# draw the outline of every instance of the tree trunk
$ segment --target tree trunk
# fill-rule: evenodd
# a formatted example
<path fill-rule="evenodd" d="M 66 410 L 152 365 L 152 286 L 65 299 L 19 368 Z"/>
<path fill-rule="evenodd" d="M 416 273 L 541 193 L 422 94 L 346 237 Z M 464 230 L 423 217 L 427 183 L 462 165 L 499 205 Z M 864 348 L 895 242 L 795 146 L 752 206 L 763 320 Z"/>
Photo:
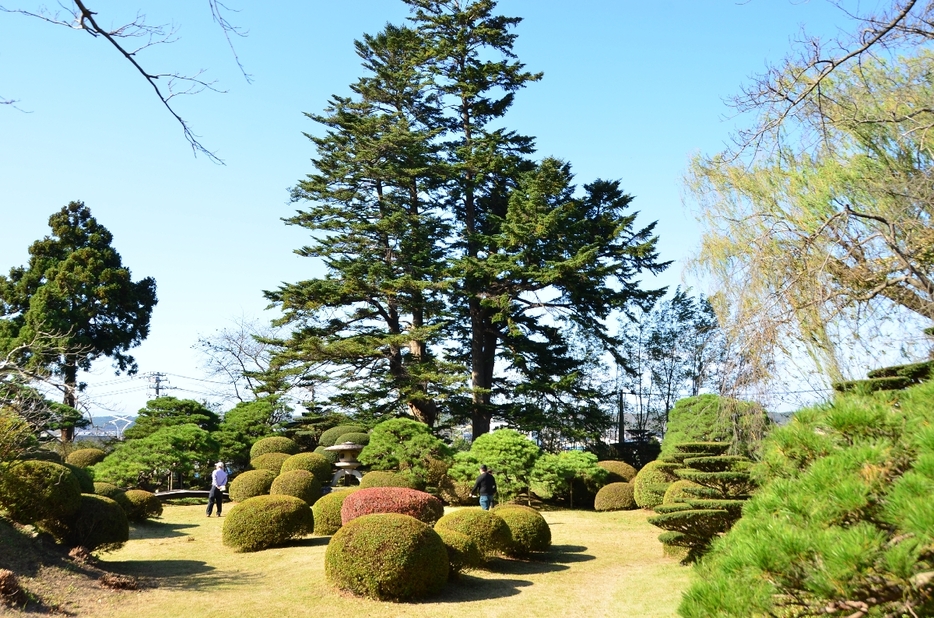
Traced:
<path fill-rule="evenodd" d="M 72 361 L 64 365 L 64 381 L 65 385 L 63 403 L 72 408 L 77 409 L 77 367 Z M 74 435 L 75 431 L 73 426 L 66 426 L 63 424 L 60 428 L 60 436 L 63 444 L 71 443 L 74 439 Z"/>

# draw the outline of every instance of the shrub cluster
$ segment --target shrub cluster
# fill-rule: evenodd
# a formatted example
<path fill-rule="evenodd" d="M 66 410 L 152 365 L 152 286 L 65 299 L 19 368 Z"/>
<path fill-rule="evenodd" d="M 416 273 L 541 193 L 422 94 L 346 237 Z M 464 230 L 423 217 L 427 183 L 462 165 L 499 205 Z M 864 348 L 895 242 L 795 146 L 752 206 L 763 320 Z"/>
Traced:
<path fill-rule="evenodd" d="M 332 464 L 326 457 L 318 453 L 298 453 L 286 459 L 281 466 L 280 473 L 281 474 L 295 470 L 305 470 L 311 472 L 319 481 L 323 485 L 328 483 L 332 477 Z"/>
<path fill-rule="evenodd" d="M 273 452 L 264 454 L 250 460 L 250 466 L 256 470 L 268 470 L 277 475 L 281 472 L 281 469 L 284 464 L 292 455 L 286 453 Z"/>
<path fill-rule="evenodd" d="M 228 493 L 231 501 L 236 502 L 242 502 L 250 498 L 262 495 L 268 494 L 271 488 L 272 483 L 277 474 L 269 470 L 250 470 L 242 473 L 235 477 L 228 485 Z"/>
<path fill-rule="evenodd" d="M 322 495 L 322 487 L 320 481 L 309 471 L 300 469 L 282 473 L 274 479 L 270 488 L 270 495 L 287 495 L 299 498 L 309 505 L 313 505 Z"/>
<path fill-rule="evenodd" d="M 314 522 L 314 534 L 321 536 L 325 536 L 332 535 L 340 529 L 342 525 L 341 511 L 344 500 L 359 489 L 354 488 L 348 489 L 335 490 L 323 496 L 313 504 Z"/>
<path fill-rule="evenodd" d="M 68 521 L 81 507 L 81 486 L 70 470 L 61 464 L 39 460 L 15 461 L 0 467 L 0 506 L 7 510 L 9 517 L 14 521 L 21 524 L 34 524 L 47 529 L 56 528 Z"/>
<path fill-rule="evenodd" d="M 600 489 L 596 495 L 594 507 L 596 511 L 606 511 L 629 510 L 638 508 L 634 498 L 634 488 L 631 483 L 623 482 L 615 482 L 607 485 Z"/>
<path fill-rule="evenodd" d="M 111 499 L 118 503 L 129 518 L 129 514 L 133 509 L 133 505 L 126 496 L 125 491 L 112 484 L 103 482 L 94 482 L 94 494 L 103 496 Z"/>
<path fill-rule="evenodd" d="M 412 489 L 418 489 L 418 485 L 411 475 L 403 472 L 375 470 L 365 473 L 360 482 L 360 488 L 387 487 L 400 487 Z"/>
<path fill-rule="evenodd" d="M 140 522 L 150 518 L 160 517 L 162 513 L 163 509 L 161 501 L 152 493 L 144 490 L 136 489 L 130 489 L 125 492 L 125 496 L 132 506 L 127 515 L 130 521 Z"/>
<path fill-rule="evenodd" d="M 513 556 L 526 556 L 532 553 L 548 551 L 551 544 L 551 533 L 549 525 L 541 514 L 536 510 L 530 507 L 513 504 L 503 504 L 493 508 L 493 513 L 502 519 L 508 527 L 512 538 L 512 542 L 507 553 Z"/>
<path fill-rule="evenodd" d="M 341 510 L 342 526 L 361 516 L 377 513 L 398 513 L 410 516 L 429 525 L 434 525 L 444 514 L 444 508 L 439 499 L 427 493 L 416 490 L 400 487 L 376 487 L 358 490 L 344 500 Z"/>
<path fill-rule="evenodd" d="M 647 464 L 641 469 L 633 480 L 634 498 L 637 505 L 644 509 L 652 509 L 659 505 L 663 502 L 665 492 L 674 480 L 667 471 L 662 461 L 656 460 Z"/>
<path fill-rule="evenodd" d="M 89 494 L 82 494 L 80 498 L 80 507 L 68 528 L 67 540 L 71 545 L 84 547 L 91 551 L 97 550 L 106 551 L 116 550 L 123 546 L 129 538 L 129 525 L 127 516 L 123 508 L 115 501 L 104 496 Z"/>
<path fill-rule="evenodd" d="M 482 566 L 484 559 L 476 544 L 469 536 L 456 531 L 444 528 L 435 528 L 444 543 L 448 554 L 449 570 L 449 577 L 457 577 L 460 572 L 478 568 Z"/>
<path fill-rule="evenodd" d="M 280 436 L 274 436 L 261 439 L 254 443 L 250 451 L 250 459 L 252 460 L 262 455 L 270 453 L 285 453 L 291 455 L 296 454 L 299 449 L 297 444 L 292 440 L 288 438 Z"/>
<path fill-rule="evenodd" d="M 94 480 L 90 469 L 81 467 L 67 463 L 63 463 L 64 466 L 69 469 L 78 482 L 81 489 L 82 493 L 94 493 Z"/>
<path fill-rule="evenodd" d="M 234 506 L 226 517 L 223 528 L 222 537 L 224 545 L 232 547 L 241 552 L 252 552 L 283 544 L 289 540 L 310 533 L 314 528 L 313 514 L 307 503 L 297 497 L 286 495 L 261 495 L 249 499 Z"/>
<path fill-rule="evenodd" d="M 463 508 L 445 515 L 435 523 L 435 528 L 451 530 L 465 535 L 473 541 L 485 559 L 508 552 L 512 545 L 512 539 L 509 527 L 502 518 L 490 511 L 485 511 L 478 508 Z"/>
<path fill-rule="evenodd" d="M 597 462 L 597 465 L 609 472 L 605 483 L 612 483 L 623 482 L 630 483 L 635 477 L 638 471 L 634 467 L 623 461 L 607 460 Z"/>
<path fill-rule="evenodd" d="M 327 579 L 339 588 L 361 596 L 382 600 L 405 600 L 421 598 L 439 592 L 448 580 L 449 562 L 447 549 L 440 536 L 429 526 L 409 516 L 395 513 L 378 513 L 360 517 L 343 526 L 331 539 L 325 554 L 325 571 Z"/>
<path fill-rule="evenodd" d="M 67 456 L 65 462 L 72 465 L 82 468 L 86 468 L 102 461 L 106 456 L 105 451 L 97 448 L 86 448 L 76 450 Z"/>
<path fill-rule="evenodd" d="M 322 432 L 318 441 L 319 447 L 329 447 L 344 442 L 343 436 L 347 434 L 353 434 L 366 433 L 367 429 L 365 427 L 357 425 L 340 425 Z"/>

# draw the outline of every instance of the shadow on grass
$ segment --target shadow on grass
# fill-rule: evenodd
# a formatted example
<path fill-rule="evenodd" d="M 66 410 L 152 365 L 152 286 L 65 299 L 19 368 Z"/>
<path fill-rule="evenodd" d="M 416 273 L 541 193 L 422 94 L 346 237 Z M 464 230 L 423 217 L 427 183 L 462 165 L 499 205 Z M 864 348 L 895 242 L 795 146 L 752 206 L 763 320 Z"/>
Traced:
<path fill-rule="evenodd" d="M 498 558 L 488 563 L 485 567 L 491 572 L 514 575 L 529 575 L 564 571 L 570 568 L 569 564 L 594 560 L 594 556 L 583 553 L 587 548 L 583 546 L 571 545 L 559 545 L 551 547 L 550 552 L 535 554 L 525 558 Z"/>
<path fill-rule="evenodd" d="M 330 536 L 320 537 L 308 537 L 296 540 L 292 540 L 288 542 L 287 546 L 292 547 L 312 547 L 327 546 L 331 538 Z"/>
<path fill-rule="evenodd" d="M 195 524 L 174 523 L 151 521 L 147 521 L 142 523 L 138 523 L 131 526 L 130 535 L 130 540 L 158 539 L 167 538 L 187 536 L 182 530 L 199 527 Z"/>
<path fill-rule="evenodd" d="M 202 561 L 192 560 L 128 560 L 107 563 L 106 568 L 114 573 L 136 577 L 146 586 L 183 590 L 205 590 L 224 586 L 239 585 L 247 585 L 259 577 L 241 572 L 218 572 L 216 568 Z"/>
<path fill-rule="evenodd" d="M 462 574 L 458 578 L 449 582 L 441 595 L 426 599 L 427 602 L 439 604 L 472 602 L 506 598 L 518 595 L 521 588 L 532 586 L 533 582 L 517 579 L 484 579 L 482 575 Z"/>
<path fill-rule="evenodd" d="M 548 553 L 542 555 L 542 559 L 548 561 L 562 564 L 566 564 L 591 561 L 595 559 L 594 556 L 584 553 L 588 548 L 584 546 L 574 545 L 553 545 Z"/>

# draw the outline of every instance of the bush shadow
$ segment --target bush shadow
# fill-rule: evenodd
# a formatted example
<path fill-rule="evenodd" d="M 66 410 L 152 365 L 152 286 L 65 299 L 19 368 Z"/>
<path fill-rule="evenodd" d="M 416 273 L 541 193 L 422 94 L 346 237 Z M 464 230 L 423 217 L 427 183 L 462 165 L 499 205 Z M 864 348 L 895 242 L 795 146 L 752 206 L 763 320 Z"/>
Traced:
<path fill-rule="evenodd" d="M 518 579 L 485 579 L 481 576 L 474 575 L 470 573 L 462 573 L 458 578 L 451 580 L 445 588 L 443 594 L 425 600 L 429 602 L 442 605 L 446 603 L 459 603 L 481 601 L 506 598 L 518 595 L 522 588 L 531 586 L 534 582 Z"/>
<path fill-rule="evenodd" d="M 594 556 L 583 553 L 587 548 L 583 546 L 571 545 L 551 546 L 550 551 L 519 558 L 515 557 L 503 557 L 497 558 L 487 563 L 486 570 L 497 573 L 516 575 L 528 575 L 564 571 L 570 568 L 569 564 L 594 560 Z"/>
<path fill-rule="evenodd" d="M 106 569 L 113 573 L 136 577 L 144 586 L 182 590 L 205 590 L 222 586 L 239 585 L 248 585 L 259 577 L 241 572 L 221 573 L 214 567 L 203 561 L 191 560 L 126 560 L 106 563 Z"/>
<path fill-rule="evenodd" d="M 289 541 L 287 546 L 302 547 L 314 547 L 327 546 L 330 541 L 331 537 L 329 536 L 322 537 L 321 535 L 316 537 L 307 537 L 300 539 Z"/>
<path fill-rule="evenodd" d="M 147 522 L 131 524 L 129 540 L 160 539 L 187 536 L 182 530 L 199 527 L 195 524 L 171 523 L 166 522 L 146 521 Z"/>

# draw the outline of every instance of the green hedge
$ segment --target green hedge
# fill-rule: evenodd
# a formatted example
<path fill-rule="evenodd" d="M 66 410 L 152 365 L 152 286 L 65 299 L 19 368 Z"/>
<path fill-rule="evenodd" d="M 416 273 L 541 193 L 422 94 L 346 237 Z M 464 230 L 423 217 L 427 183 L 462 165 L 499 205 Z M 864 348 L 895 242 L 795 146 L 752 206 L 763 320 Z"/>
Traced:
<path fill-rule="evenodd" d="M 94 482 L 94 494 L 103 496 L 111 499 L 118 503 L 128 515 L 133 510 L 134 506 L 126 496 L 126 492 L 113 484 L 102 482 Z"/>
<path fill-rule="evenodd" d="M 549 551 L 551 543 L 551 533 L 549 525 L 541 514 L 536 510 L 530 507 L 512 504 L 503 504 L 494 508 L 493 513 L 499 517 L 507 524 L 512 538 L 512 542 L 507 553 L 513 556 L 526 556 L 533 553 Z"/>
<path fill-rule="evenodd" d="M 0 504 L 8 513 L 9 518 L 20 524 L 35 524 L 41 527 L 51 527 L 57 529 L 59 525 L 69 520 L 81 507 L 81 485 L 69 469 L 61 464 L 40 460 L 14 461 L 0 467 Z"/>
<path fill-rule="evenodd" d="M 637 473 L 637 469 L 625 462 L 613 460 L 604 460 L 597 463 L 598 466 L 608 471 L 609 474 L 606 480 L 607 484 L 611 483 L 624 482 L 629 483 L 634 479 Z"/>
<path fill-rule="evenodd" d="M 435 525 L 436 529 L 447 529 L 464 534 L 474 541 L 485 559 L 509 552 L 513 542 L 509 527 L 502 518 L 490 511 L 484 511 L 478 507 L 460 509 L 449 513 L 440 518 Z"/>
<path fill-rule="evenodd" d="M 409 516 L 395 513 L 378 513 L 360 517 L 351 521 L 335 533 L 328 545 L 325 555 L 325 573 L 328 580 L 337 587 L 357 595 L 376 599 L 401 601 L 422 598 L 441 591 L 448 579 L 449 561 L 447 549 L 441 538 L 430 526 Z"/>
<path fill-rule="evenodd" d="M 65 462 L 69 464 L 83 468 L 96 464 L 103 460 L 106 456 L 106 452 L 97 448 L 86 448 L 76 450 L 67 456 Z"/>
<path fill-rule="evenodd" d="M 132 505 L 131 509 L 127 514 L 130 521 L 141 522 L 147 519 L 161 517 L 163 509 L 161 501 L 152 493 L 144 490 L 136 489 L 130 489 L 125 492 L 125 496 Z"/>
<path fill-rule="evenodd" d="M 418 489 L 418 483 L 408 474 L 400 472 L 375 470 L 365 473 L 360 482 L 360 488 L 387 487 L 400 487 L 412 489 Z"/>
<path fill-rule="evenodd" d="M 252 459 L 250 463 L 251 467 L 256 470 L 267 470 L 272 471 L 276 475 L 280 474 L 283 465 L 292 455 L 276 452 L 264 454 Z"/>
<path fill-rule="evenodd" d="M 448 554 L 449 570 L 449 577 L 456 577 L 462 572 L 482 567 L 484 561 L 483 556 L 476 544 L 468 535 L 453 530 L 442 528 L 435 528 L 444 543 Z"/>
<path fill-rule="evenodd" d="M 595 502 L 594 507 L 596 511 L 606 511 L 629 510 L 638 508 L 634 498 L 634 489 L 632 483 L 620 482 L 615 482 L 604 486 L 598 492 L 595 498 Z"/>
<path fill-rule="evenodd" d="M 307 503 L 297 497 L 286 495 L 264 495 L 251 498 L 234 506 L 227 515 L 224 522 L 222 536 L 223 544 L 242 552 L 252 552 L 283 544 L 292 539 L 311 533 L 314 527 L 313 514 Z"/>
<path fill-rule="evenodd" d="M 674 479 L 664 471 L 665 463 L 655 460 L 647 464 L 641 469 L 633 480 L 634 498 L 637 505 L 644 509 L 651 509 L 663 503 L 665 492 Z"/>
<path fill-rule="evenodd" d="M 277 475 L 273 472 L 269 470 L 250 470 L 242 473 L 236 476 L 228 485 L 228 494 L 231 501 L 236 502 L 242 502 L 250 498 L 262 495 L 268 494 L 271 488 L 272 483 Z"/>
<path fill-rule="evenodd" d="M 283 462 L 280 470 L 280 474 L 295 470 L 304 470 L 312 472 L 322 485 L 328 484 L 333 476 L 333 469 L 332 464 L 325 456 L 318 453 L 299 453 L 291 456 Z"/>
<path fill-rule="evenodd" d="M 129 525 L 126 513 L 122 507 L 115 501 L 107 497 L 90 494 L 82 494 L 79 510 L 70 524 L 67 539 L 72 546 L 82 546 L 90 550 L 110 551 L 118 549 L 124 545 L 129 538 Z"/>
<path fill-rule="evenodd" d="M 319 447 L 329 447 L 344 441 L 339 439 L 346 434 L 351 434 L 366 433 L 367 429 L 359 425 L 340 425 L 327 430 L 322 433 L 318 441 Z"/>

